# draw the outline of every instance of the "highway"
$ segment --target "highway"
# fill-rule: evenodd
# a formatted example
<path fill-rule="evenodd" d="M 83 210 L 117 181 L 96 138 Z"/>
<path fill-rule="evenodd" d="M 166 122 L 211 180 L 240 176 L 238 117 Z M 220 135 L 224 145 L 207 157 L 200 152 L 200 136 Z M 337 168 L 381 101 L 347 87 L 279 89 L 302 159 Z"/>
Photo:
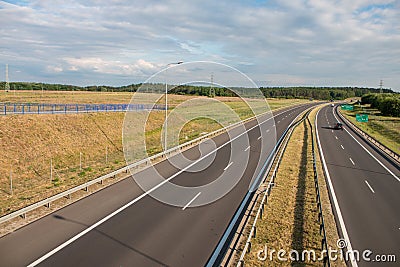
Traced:
<path fill-rule="evenodd" d="M 331 198 L 333 203 L 336 220 L 340 228 L 341 236 L 347 241 L 347 249 L 360 251 L 360 261 L 348 261 L 348 266 L 399 266 L 400 256 L 400 166 L 391 162 L 376 151 L 353 131 L 344 124 L 344 130 L 334 130 L 333 127 L 336 122 L 342 122 L 332 106 L 328 106 L 321 109 L 317 116 L 317 130 L 326 167 L 328 171 L 328 186 L 332 193 Z M 378 260 L 383 259 L 380 255 L 395 255 L 398 263 L 378 262 Z M 364 250 L 369 250 L 373 253 L 368 257 L 371 261 L 362 260 L 362 254 Z"/>
<path fill-rule="evenodd" d="M 246 132 L 240 132 L 235 128 L 229 131 L 232 136 L 239 136 L 233 143 L 247 135 L 249 139 L 248 147 L 243 147 L 243 152 L 230 156 L 232 144 L 228 145 L 229 137 L 226 133 L 212 139 L 219 149 L 215 151 L 215 158 L 207 168 L 198 172 L 181 171 L 166 160 L 154 165 L 164 178 L 171 177 L 174 184 L 194 187 L 211 182 L 222 173 L 229 173 L 228 177 L 244 172 L 236 186 L 223 197 L 207 205 L 195 207 L 206 196 L 206 192 L 187 196 L 187 204 L 184 208 L 168 205 L 158 201 L 148 195 L 130 178 L 125 179 L 30 224 L 12 233 L 0 238 L 0 266 L 7 266 L 179 266 L 204 266 L 217 245 L 235 212 L 248 190 L 251 179 L 259 169 L 258 160 L 265 161 L 275 144 L 270 142 L 262 142 L 261 135 L 272 134 L 276 130 L 277 140 L 297 115 L 315 103 L 273 112 L 273 119 L 263 116 L 259 125 L 255 120 L 246 123 Z M 155 186 L 156 180 L 152 180 L 152 173 L 148 168 L 134 175 L 149 180 L 148 186 Z M 199 146 L 184 151 L 185 156 L 195 159 L 200 157 Z M 249 164 L 243 165 L 244 151 L 249 151 Z M 162 184 L 156 191 L 169 190 Z"/>

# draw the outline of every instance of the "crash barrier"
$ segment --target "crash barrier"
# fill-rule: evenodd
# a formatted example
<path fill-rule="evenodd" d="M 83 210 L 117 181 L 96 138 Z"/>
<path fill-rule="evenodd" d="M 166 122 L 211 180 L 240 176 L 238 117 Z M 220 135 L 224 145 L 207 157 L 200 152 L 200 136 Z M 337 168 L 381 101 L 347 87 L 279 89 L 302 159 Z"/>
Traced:
<path fill-rule="evenodd" d="M 206 265 L 208 267 L 215 266 L 219 266 L 226 254 L 227 248 L 235 233 L 237 228 L 243 217 L 245 212 L 257 189 L 255 187 L 261 185 L 260 180 L 264 183 L 270 172 L 279 150 L 282 147 L 283 141 L 289 134 L 291 134 L 293 128 L 298 125 L 302 120 L 295 122 L 301 114 L 299 114 L 291 123 L 286 129 L 269 155 L 261 169 L 261 170 L 250 189 L 245 196 L 235 213 L 223 235 L 213 253 L 209 259 Z M 269 194 L 274 182 L 274 178 L 271 179 L 268 187 L 264 195 L 263 199 L 263 203 L 260 207 L 265 205 L 267 199 L 266 195 Z M 250 251 L 251 242 L 246 242 L 246 247 L 243 253 L 246 253 L 246 251 Z M 251 232 L 249 236 L 249 240 L 253 236 L 255 236 L 255 225 L 253 225 Z M 262 212 L 259 208 L 256 216 L 259 217 Z M 273 176 L 276 177 L 276 170 Z"/>
<path fill-rule="evenodd" d="M 155 160 L 171 156 L 183 150 L 193 146 L 205 140 L 218 135 L 243 123 L 246 123 L 266 114 L 271 113 L 271 110 L 263 113 L 232 124 L 225 127 L 204 135 L 180 145 L 169 149 L 152 156 L 131 164 L 107 174 L 85 183 L 37 202 L 21 209 L 0 217 L 0 224 L 4 223 L 12 219 L 19 217 L 26 219 L 27 213 L 44 206 L 49 208 L 51 203 L 62 198 L 71 198 L 71 195 L 76 192 L 82 190 L 88 191 L 89 187 L 95 184 L 102 184 L 105 179 L 116 178 L 117 175 L 125 173 L 130 176 L 126 173 L 136 171 L 141 167 L 144 167 L 151 164 Z M 295 109 L 298 105 L 291 107 L 291 109 Z"/>
<path fill-rule="evenodd" d="M 387 155 L 398 163 L 400 163 L 400 155 L 395 152 L 378 141 L 363 131 L 358 127 L 346 118 L 341 113 L 336 110 L 337 113 L 341 119 L 345 122 L 347 126 L 351 127 L 359 136 L 373 144 Z"/>
<path fill-rule="evenodd" d="M 304 117 L 293 125 L 288 133 L 284 143 L 277 159 L 276 160 L 276 164 L 270 176 L 271 176 L 267 187 L 263 193 L 263 196 L 261 200 L 254 220 L 249 233 L 243 250 L 237 263 L 237 267 L 245 267 L 245 255 L 251 251 L 251 244 L 252 239 L 256 237 L 256 226 L 258 219 L 262 219 L 262 218 L 267 201 L 275 182 L 276 175 L 281 163 L 282 159 L 287 147 L 289 141 L 295 128 L 302 122 L 303 122 L 306 118 L 311 128 L 312 136 L 313 172 L 314 170 L 314 182 L 316 190 L 316 198 L 318 213 L 318 220 L 320 224 L 320 233 L 322 237 L 321 244 L 321 250 L 328 251 L 326 234 L 321 202 L 318 181 L 318 175 L 317 170 L 314 143 L 314 134 L 308 117 L 311 109 L 306 112 Z M 328 255 L 325 255 L 323 260 L 324 266 L 330 267 L 330 261 Z M 266 180 L 269 175 L 268 172 L 264 179 Z"/>

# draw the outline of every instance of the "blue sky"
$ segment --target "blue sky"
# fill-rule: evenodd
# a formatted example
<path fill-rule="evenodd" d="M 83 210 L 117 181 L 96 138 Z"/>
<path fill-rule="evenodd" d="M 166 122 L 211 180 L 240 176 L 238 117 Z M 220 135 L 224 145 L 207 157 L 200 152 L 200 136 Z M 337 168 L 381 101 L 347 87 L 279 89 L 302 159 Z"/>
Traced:
<path fill-rule="evenodd" d="M 78 1 L 45 0 L 29 1 L 0 1 L 0 80 L 4 80 L 5 64 L 9 64 L 10 81 L 31 81 L 85 85 L 121 85 L 142 82 L 163 68 L 167 63 L 182 60 L 186 62 L 195 61 L 214 61 L 235 67 L 250 77 L 260 86 L 360 86 L 377 87 L 382 78 L 385 86 L 400 92 L 400 1 L 380 0 L 325 0 L 211 1 L 148 1 L 100 0 Z"/>

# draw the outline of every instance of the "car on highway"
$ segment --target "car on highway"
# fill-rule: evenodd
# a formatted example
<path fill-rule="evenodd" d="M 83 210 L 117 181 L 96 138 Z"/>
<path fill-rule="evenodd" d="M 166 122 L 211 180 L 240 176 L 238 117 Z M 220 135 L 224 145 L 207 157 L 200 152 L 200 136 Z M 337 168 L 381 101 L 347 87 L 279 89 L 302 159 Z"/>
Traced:
<path fill-rule="evenodd" d="M 343 124 L 339 122 L 337 122 L 334 127 L 334 129 L 339 130 L 343 130 Z"/>

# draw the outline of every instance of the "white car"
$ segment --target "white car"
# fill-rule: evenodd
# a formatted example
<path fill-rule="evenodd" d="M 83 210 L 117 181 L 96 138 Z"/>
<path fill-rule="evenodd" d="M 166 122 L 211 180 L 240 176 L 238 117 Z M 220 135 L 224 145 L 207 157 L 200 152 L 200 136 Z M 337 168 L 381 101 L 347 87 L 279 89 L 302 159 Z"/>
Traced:
<path fill-rule="evenodd" d="M 332 102 L 331 107 L 334 107 L 334 104 Z"/>

